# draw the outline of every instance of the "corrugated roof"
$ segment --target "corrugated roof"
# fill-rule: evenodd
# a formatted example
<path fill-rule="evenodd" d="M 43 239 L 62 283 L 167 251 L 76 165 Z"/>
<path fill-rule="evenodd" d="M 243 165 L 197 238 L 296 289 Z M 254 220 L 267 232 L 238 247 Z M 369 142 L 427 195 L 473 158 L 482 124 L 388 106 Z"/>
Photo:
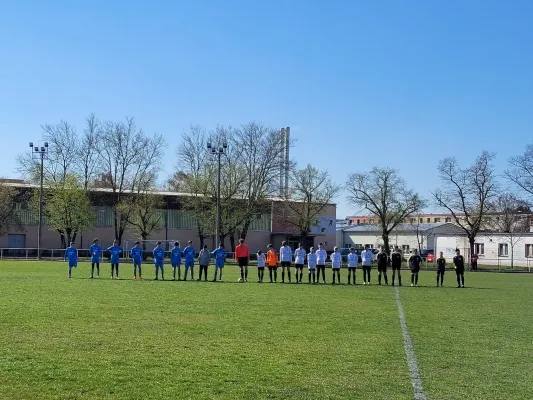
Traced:
<path fill-rule="evenodd" d="M 397 225 L 394 229 L 396 231 L 416 231 L 418 227 L 418 230 L 424 231 L 445 225 L 450 225 L 457 226 L 451 223 L 428 223 L 419 225 L 402 223 Z M 363 225 L 362 224 L 343 229 L 346 232 L 381 232 L 381 225 L 371 225 L 369 224 Z"/>

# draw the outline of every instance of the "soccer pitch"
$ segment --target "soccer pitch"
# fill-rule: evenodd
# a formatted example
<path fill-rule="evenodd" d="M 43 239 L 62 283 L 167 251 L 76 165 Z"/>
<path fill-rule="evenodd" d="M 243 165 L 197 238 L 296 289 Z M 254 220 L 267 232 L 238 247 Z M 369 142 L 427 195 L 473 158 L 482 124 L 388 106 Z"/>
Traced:
<path fill-rule="evenodd" d="M 372 271 L 373 286 L 365 286 L 256 283 L 256 268 L 250 267 L 249 283 L 237 283 L 238 267 L 225 267 L 223 283 L 153 281 L 153 266 L 145 265 L 143 281 L 132 281 L 130 264 L 121 264 L 121 280 L 110 280 L 109 264 L 104 264 L 100 279 L 88 280 L 90 265 L 82 262 L 70 279 L 66 279 L 66 263 L 3 261 L 0 265 L 0 399 L 7 399 L 262 399 L 411 399 L 415 397 L 407 361 L 395 289 L 377 285 L 377 271 Z M 418 288 L 408 287 L 409 273 L 402 270 L 404 287 L 398 289 L 425 397 L 431 399 L 530 399 L 533 382 L 532 356 L 533 352 L 533 274 L 465 273 L 466 289 L 457 289 L 454 271 L 447 271 L 443 288 L 435 288 L 435 272 L 421 272 Z M 342 279 L 345 284 L 347 271 L 342 269 Z M 362 271 L 357 270 L 357 279 L 361 283 Z M 171 276 L 171 268 L 166 267 L 167 278 Z M 331 282 L 331 270 L 327 270 L 327 279 Z"/>

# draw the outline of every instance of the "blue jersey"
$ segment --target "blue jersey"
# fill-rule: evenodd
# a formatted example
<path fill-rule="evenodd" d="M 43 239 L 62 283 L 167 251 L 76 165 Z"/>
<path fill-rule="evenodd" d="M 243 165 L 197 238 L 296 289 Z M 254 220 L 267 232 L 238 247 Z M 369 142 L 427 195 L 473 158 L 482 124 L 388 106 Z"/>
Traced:
<path fill-rule="evenodd" d="M 157 247 L 153 249 L 154 263 L 157 265 L 163 265 L 164 261 L 164 249 L 160 247 Z"/>
<path fill-rule="evenodd" d="M 220 267 L 220 266 L 224 266 L 224 263 L 227 256 L 227 253 L 224 248 L 218 248 L 212 252 L 212 255 L 215 259 L 215 266 Z"/>
<path fill-rule="evenodd" d="M 64 259 L 66 260 L 68 259 L 70 263 L 75 262 L 73 263 L 77 262 L 78 256 L 78 254 L 77 249 L 69 247 L 65 251 Z"/>
<path fill-rule="evenodd" d="M 133 261 L 133 264 L 137 265 L 141 265 L 142 263 L 143 249 L 140 247 L 134 246 L 130 251 L 130 255 Z"/>
<path fill-rule="evenodd" d="M 183 251 L 183 255 L 186 261 L 194 261 L 195 255 L 196 257 L 196 252 L 194 248 L 190 246 L 187 246 Z"/>
<path fill-rule="evenodd" d="M 112 246 L 107 249 L 111 254 L 111 263 L 114 264 L 119 264 L 120 260 L 120 254 L 122 253 L 123 249 L 119 246 Z"/>
<path fill-rule="evenodd" d="M 100 261 L 101 256 L 102 252 L 101 246 L 98 244 L 94 244 L 90 246 L 91 262 L 95 263 L 99 263 Z"/>
<path fill-rule="evenodd" d="M 175 247 L 171 249 L 171 261 L 172 265 L 177 265 L 181 264 L 181 248 L 179 247 Z"/>

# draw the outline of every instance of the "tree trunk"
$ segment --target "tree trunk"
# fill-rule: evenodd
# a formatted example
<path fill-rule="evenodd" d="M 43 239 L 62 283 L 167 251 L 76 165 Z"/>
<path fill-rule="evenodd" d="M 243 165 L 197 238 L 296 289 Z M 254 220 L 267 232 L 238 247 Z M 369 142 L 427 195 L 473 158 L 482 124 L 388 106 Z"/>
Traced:
<path fill-rule="evenodd" d="M 116 207 L 113 210 L 114 223 L 115 239 L 119 241 L 118 245 L 120 245 L 121 241 L 121 236 L 119 239 L 119 228 L 117 212 Z"/>
<path fill-rule="evenodd" d="M 231 251 L 234 252 L 235 250 L 235 239 L 234 234 L 230 234 L 229 236 L 230 240 Z"/>
<path fill-rule="evenodd" d="M 146 251 L 146 241 L 148 234 L 147 236 L 146 232 L 142 232 L 141 234 L 141 238 L 143 242 L 143 251 Z"/>
<path fill-rule="evenodd" d="M 241 234 L 241 238 L 246 239 L 247 234 L 250 226 L 251 224 L 251 222 L 249 218 L 247 218 L 244 223 L 242 227 Z"/>
<path fill-rule="evenodd" d="M 307 231 L 302 231 L 300 234 L 300 243 L 304 245 L 305 246 L 307 238 Z"/>
<path fill-rule="evenodd" d="M 65 241 L 64 232 L 62 230 L 58 230 L 58 232 L 60 235 L 60 239 L 61 247 L 62 249 L 66 249 L 67 246 L 66 245 Z"/>
<path fill-rule="evenodd" d="M 469 241 L 470 253 L 468 256 L 470 260 L 469 264 L 471 265 L 471 259 L 474 254 L 475 241 L 475 237 L 473 236 L 469 236 Z"/>
<path fill-rule="evenodd" d="M 72 242 L 75 242 L 76 240 L 77 235 L 77 231 L 73 231 L 72 236 Z"/>
<path fill-rule="evenodd" d="M 384 249 L 386 254 L 389 255 L 390 253 L 389 237 L 388 233 L 384 233 L 382 236 L 383 241 L 384 245 Z"/>
<path fill-rule="evenodd" d="M 221 233 L 220 236 L 219 240 L 219 244 L 223 244 L 221 245 L 225 246 L 225 237 L 227 236 Z"/>
<path fill-rule="evenodd" d="M 511 269 L 513 269 L 514 265 L 514 246 L 512 242 L 512 238 L 511 241 Z"/>
<path fill-rule="evenodd" d="M 203 249 L 204 244 L 205 240 L 205 236 L 203 234 L 199 234 L 200 248 L 201 249 Z"/>
<path fill-rule="evenodd" d="M 70 229 L 66 229 L 67 243 L 69 247 L 71 242 L 72 243 L 73 242 L 72 237 L 72 230 Z"/>

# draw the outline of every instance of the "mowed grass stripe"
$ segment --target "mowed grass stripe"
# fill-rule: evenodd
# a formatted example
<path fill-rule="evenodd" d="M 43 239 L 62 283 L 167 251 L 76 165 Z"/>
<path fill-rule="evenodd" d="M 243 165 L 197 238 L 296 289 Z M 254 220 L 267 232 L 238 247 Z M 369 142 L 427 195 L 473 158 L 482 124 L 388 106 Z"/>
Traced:
<path fill-rule="evenodd" d="M 315 285 L 236 283 L 238 269 L 230 266 L 224 270 L 225 283 L 151 281 L 153 266 L 145 266 L 143 282 L 128 280 L 110 281 L 106 264 L 100 280 L 88 280 L 89 264 L 82 264 L 75 270 L 73 279 L 67 280 L 65 264 L 26 262 L 1 262 L 0 267 L 0 310 L 3 316 L 0 325 L 0 375 L 1 397 L 13 399 L 44 398 L 117 399 L 176 398 L 312 398 L 411 399 L 412 394 L 393 291 L 380 287 Z M 121 265 L 121 278 L 131 277 L 130 265 Z M 250 268 L 250 281 L 255 280 L 255 268 Z"/>
<path fill-rule="evenodd" d="M 444 287 L 435 288 L 434 273 L 423 273 L 419 282 L 427 287 L 406 288 L 400 292 L 411 337 L 415 344 L 418 363 L 427 396 L 432 399 L 530 399 L 533 371 L 531 367 L 533 321 L 531 306 L 533 302 L 533 275 L 525 274 L 467 273 L 465 277 L 466 289 L 456 289 L 455 273 L 446 273 Z"/>

